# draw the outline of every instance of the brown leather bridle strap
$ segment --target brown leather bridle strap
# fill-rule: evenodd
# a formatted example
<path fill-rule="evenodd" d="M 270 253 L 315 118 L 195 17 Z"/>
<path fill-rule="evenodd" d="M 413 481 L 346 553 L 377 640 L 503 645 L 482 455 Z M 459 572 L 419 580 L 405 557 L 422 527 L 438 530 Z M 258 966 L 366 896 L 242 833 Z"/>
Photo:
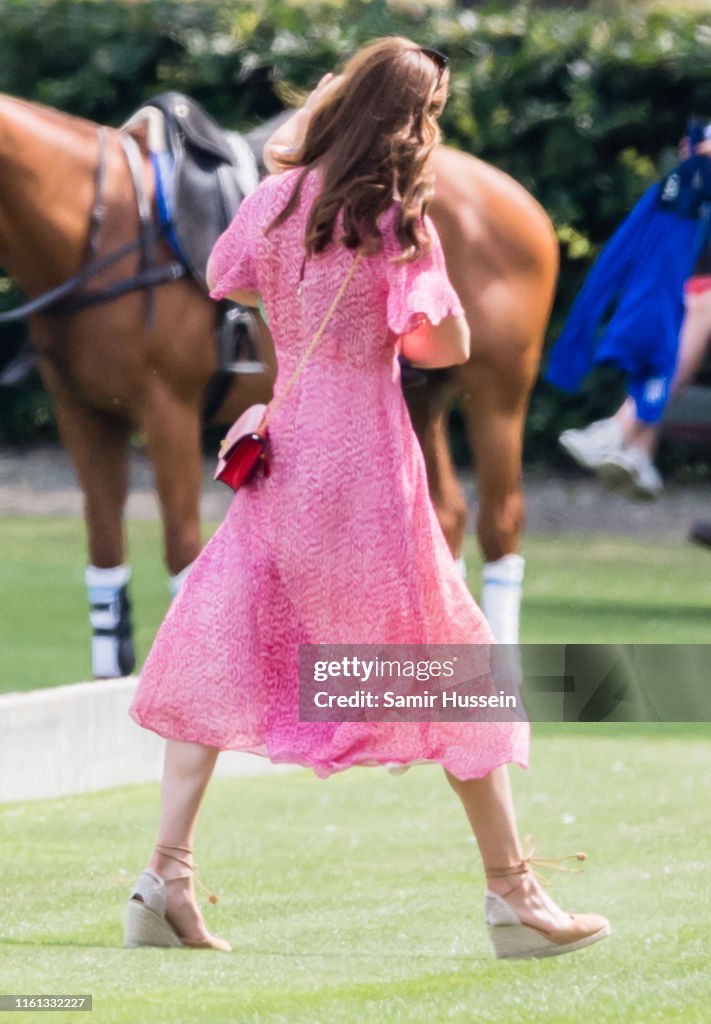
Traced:
<path fill-rule="evenodd" d="M 62 283 L 14 309 L 0 313 L 0 324 L 15 322 L 35 314 L 67 315 L 100 303 L 110 302 L 130 292 L 148 289 L 147 314 L 151 323 L 153 318 L 152 289 L 158 284 L 177 280 L 187 275 L 187 268 L 177 259 L 160 265 L 155 264 L 155 229 L 142 178 L 142 168 L 134 169 L 135 161 L 128 160 L 139 210 L 139 237 L 123 245 L 102 257 L 98 257 L 99 236 L 107 211 L 104 199 L 104 188 L 106 168 L 106 143 L 107 129 L 102 125 L 98 130 L 98 156 L 94 176 L 94 201 L 89 219 L 89 226 L 84 256 L 80 270 Z M 108 286 L 90 291 L 83 290 L 87 282 L 137 250 L 141 249 L 141 264 L 139 273 Z"/>
<path fill-rule="evenodd" d="M 130 171 L 133 183 L 139 221 L 140 273 L 144 274 L 155 265 L 156 256 L 155 251 L 156 240 L 153 219 L 150 204 L 147 197 L 143 177 L 143 161 L 138 144 L 130 134 L 121 131 L 120 140 Z M 146 318 L 149 326 L 153 328 L 155 321 L 155 300 L 153 283 L 146 288 Z"/>

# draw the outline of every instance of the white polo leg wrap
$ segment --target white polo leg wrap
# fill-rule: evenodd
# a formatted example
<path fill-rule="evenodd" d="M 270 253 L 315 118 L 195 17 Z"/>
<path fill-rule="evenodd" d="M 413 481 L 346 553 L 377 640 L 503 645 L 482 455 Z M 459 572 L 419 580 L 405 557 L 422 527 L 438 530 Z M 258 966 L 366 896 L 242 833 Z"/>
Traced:
<path fill-rule="evenodd" d="M 135 663 L 132 645 L 130 605 L 128 594 L 128 584 L 131 574 L 129 566 L 122 565 L 106 569 L 90 565 L 84 570 L 90 608 L 89 616 L 92 629 L 92 670 L 94 678 L 117 678 L 132 673 Z"/>
<path fill-rule="evenodd" d="M 485 563 L 483 569 L 483 583 L 481 599 L 482 610 L 498 642 L 506 644 L 517 644 L 519 640 L 519 623 L 525 562 L 522 556 L 515 554 L 509 554 L 495 562 Z"/>
<path fill-rule="evenodd" d="M 178 573 L 169 577 L 169 584 L 171 596 L 174 598 L 181 588 L 183 583 L 190 571 L 194 562 L 191 562 L 182 570 Z"/>

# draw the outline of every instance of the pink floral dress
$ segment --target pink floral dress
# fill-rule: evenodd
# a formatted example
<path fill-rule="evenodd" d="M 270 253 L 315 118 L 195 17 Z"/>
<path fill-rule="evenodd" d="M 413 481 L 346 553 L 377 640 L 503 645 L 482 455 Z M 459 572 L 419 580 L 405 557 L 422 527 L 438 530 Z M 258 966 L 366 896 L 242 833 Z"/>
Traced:
<path fill-rule="evenodd" d="M 256 478 L 236 493 L 225 519 L 195 562 L 160 629 L 144 667 L 130 714 L 139 724 L 169 738 L 267 755 L 272 761 L 309 765 L 322 777 L 356 764 L 406 765 L 418 761 L 438 761 L 459 778 L 482 777 L 504 762 L 527 763 L 529 736 L 527 723 L 299 722 L 298 659 L 300 644 L 466 644 L 494 642 L 487 624 L 460 577 L 429 500 L 424 460 L 402 396 L 396 342 L 426 317 L 432 324 L 463 310 L 447 276 L 441 246 L 430 220 L 431 250 L 410 264 L 388 262 L 400 249 L 394 232 L 395 204 L 382 218 L 383 251 L 362 259 L 320 343 L 269 426 L 271 476 Z M 317 171 L 307 175 L 298 208 L 286 222 L 266 235 L 264 229 L 287 203 L 298 170 L 267 178 L 243 203 L 234 221 L 218 241 L 211 257 L 215 299 L 238 289 L 259 289 L 268 317 L 280 366 L 274 392 L 279 393 L 323 318 L 352 261 L 353 253 L 340 244 L 304 262 L 303 240 L 308 211 L 321 183 Z"/>

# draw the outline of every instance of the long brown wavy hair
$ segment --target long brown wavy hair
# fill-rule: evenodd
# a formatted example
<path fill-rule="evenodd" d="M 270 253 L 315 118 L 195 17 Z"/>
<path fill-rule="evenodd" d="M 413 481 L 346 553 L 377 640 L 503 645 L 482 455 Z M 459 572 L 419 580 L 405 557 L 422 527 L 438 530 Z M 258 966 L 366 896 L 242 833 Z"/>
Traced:
<path fill-rule="evenodd" d="M 397 196 L 399 207 L 395 230 L 403 250 L 400 260 L 412 260 L 429 245 L 422 218 L 435 188 L 430 156 L 441 135 L 437 121 L 447 96 L 447 71 L 411 40 L 401 37 L 378 38 L 358 50 L 345 66 L 341 76 L 313 112 L 303 143 L 293 152 L 279 156 L 278 161 L 282 168 L 304 167 L 286 205 L 267 230 L 284 222 L 297 206 L 306 174 L 318 165 L 322 178 L 322 189 L 310 212 L 304 243 L 309 256 L 323 251 L 333 240 L 337 216 L 343 212 L 343 234 L 339 240 L 349 248 L 365 247 L 369 252 L 379 248 L 381 236 L 376 222 Z"/>

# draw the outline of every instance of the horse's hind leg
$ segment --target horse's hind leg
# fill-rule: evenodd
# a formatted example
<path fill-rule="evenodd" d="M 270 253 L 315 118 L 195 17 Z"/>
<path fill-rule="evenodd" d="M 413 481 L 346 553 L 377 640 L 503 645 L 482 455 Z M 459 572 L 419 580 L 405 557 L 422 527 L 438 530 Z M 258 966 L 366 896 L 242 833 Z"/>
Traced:
<path fill-rule="evenodd" d="M 449 374 L 430 374 L 427 384 L 406 389 L 405 394 L 412 422 L 423 452 L 427 473 L 429 494 L 446 540 L 455 558 L 459 558 L 467 522 L 467 506 L 453 466 L 449 448 L 447 431 L 450 408 L 454 392 Z"/>
<path fill-rule="evenodd" d="M 502 643 L 517 643 L 519 638 L 519 614 L 522 590 L 524 562 L 517 551 L 525 517 L 521 472 L 523 426 L 528 402 L 529 382 L 520 371 L 478 365 L 462 367 L 460 373 L 462 384 L 462 408 L 476 467 L 479 497 L 477 535 L 485 564 L 481 600 L 482 608 L 498 641 Z"/>
<path fill-rule="evenodd" d="M 130 674 L 135 666 L 130 604 L 128 590 L 130 571 L 124 560 L 123 514 L 128 488 L 128 469 L 127 446 L 130 430 L 126 422 L 81 407 L 76 404 L 58 401 L 56 405 L 56 413 L 62 440 L 70 456 L 84 496 L 84 511 L 88 534 L 89 563 L 86 572 L 92 630 L 92 671 L 95 678 L 113 678 Z"/>
<path fill-rule="evenodd" d="M 200 410 L 176 395 L 166 383 L 157 378 L 148 389 L 140 418 L 153 468 L 163 519 L 166 564 L 171 577 L 172 588 L 175 593 L 182 581 L 183 573 L 197 556 L 201 548 L 200 516 L 201 468 L 201 421 Z"/>

